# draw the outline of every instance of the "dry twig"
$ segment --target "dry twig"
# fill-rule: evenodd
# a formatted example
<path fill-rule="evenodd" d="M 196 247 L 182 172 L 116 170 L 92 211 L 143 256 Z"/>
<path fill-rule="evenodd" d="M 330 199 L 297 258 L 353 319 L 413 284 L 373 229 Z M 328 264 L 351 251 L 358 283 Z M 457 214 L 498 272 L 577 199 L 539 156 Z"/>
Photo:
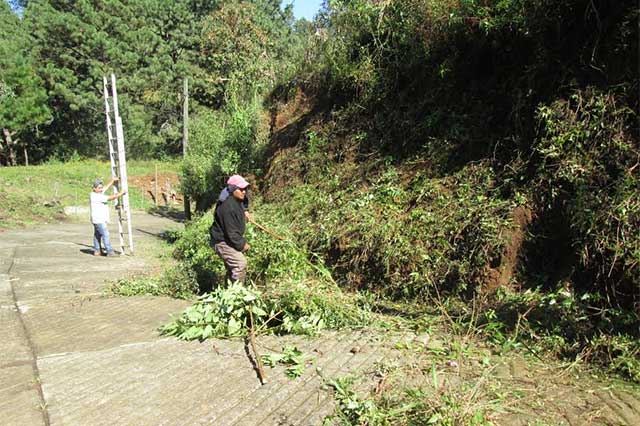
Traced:
<path fill-rule="evenodd" d="M 250 325 L 249 332 L 249 340 L 256 362 L 258 373 L 259 378 L 262 385 L 266 385 L 266 380 L 263 366 L 261 357 L 258 352 L 257 347 L 255 341 L 255 334 L 253 318 L 252 312 L 250 309 L 249 312 Z"/>

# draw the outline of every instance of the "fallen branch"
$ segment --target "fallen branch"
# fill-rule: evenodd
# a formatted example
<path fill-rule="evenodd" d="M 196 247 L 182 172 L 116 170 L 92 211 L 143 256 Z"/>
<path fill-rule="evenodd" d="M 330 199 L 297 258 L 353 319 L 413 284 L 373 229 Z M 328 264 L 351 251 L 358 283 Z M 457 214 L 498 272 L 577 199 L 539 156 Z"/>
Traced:
<path fill-rule="evenodd" d="M 266 385 L 266 380 L 262 360 L 261 355 L 258 353 L 257 348 L 255 341 L 255 333 L 254 326 L 253 317 L 251 309 L 249 309 L 249 318 L 250 322 L 249 335 L 249 340 L 255 359 L 257 367 L 259 379 L 262 385 Z"/>
<path fill-rule="evenodd" d="M 253 224 L 261 230 L 273 237 L 277 239 L 283 241 L 287 239 L 275 233 L 274 233 L 263 226 L 256 222 L 251 218 L 248 218 L 249 222 Z"/>

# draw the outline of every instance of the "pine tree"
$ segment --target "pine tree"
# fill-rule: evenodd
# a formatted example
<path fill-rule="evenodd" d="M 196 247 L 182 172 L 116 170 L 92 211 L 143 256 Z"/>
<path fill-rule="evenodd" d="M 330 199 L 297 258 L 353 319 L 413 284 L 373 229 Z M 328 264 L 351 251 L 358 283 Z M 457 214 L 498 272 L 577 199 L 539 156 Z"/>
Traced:
<path fill-rule="evenodd" d="M 4 161 L 8 165 L 17 165 L 17 148 L 22 147 L 25 163 L 28 164 L 28 146 L 27 141 L 31 139 L 28 134 L 33 128 L 49 119 L 50 115 L 46 103 L 46 93 L 39 78 L 36 74 L 29 52 L 29 41 L 24 32 L 20 20 L 11 10 L 8 4 L 0 1 L 0 128 L 2 132 L 2 143 L 0 143 L 0 162 Z"/>

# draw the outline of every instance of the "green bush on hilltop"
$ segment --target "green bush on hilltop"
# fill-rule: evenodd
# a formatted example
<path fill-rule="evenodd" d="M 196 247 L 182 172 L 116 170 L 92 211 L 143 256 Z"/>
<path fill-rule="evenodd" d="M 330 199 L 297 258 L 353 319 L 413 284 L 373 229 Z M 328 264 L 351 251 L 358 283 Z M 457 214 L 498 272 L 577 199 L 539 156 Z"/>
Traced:
<path fill-rule="evenodd" d="M 181 187 L 183 192 L 196 202 L 196 208 L 199 212 L 208 209 L 215 201 L 218 194 L 211 188 L 217 188 L 223 185 L 227 177 L 233 174 L 238 170 L 256 170 L 260 144 L 258 137 L 259 106 L 255 102 L 243 107 L 234 103 L 217 112 L 210 112 L 204 111 L 195 116 L 190 122 L 190 141 L 188 147 L 188 154 L 185 158 L 183 165 Z"/>

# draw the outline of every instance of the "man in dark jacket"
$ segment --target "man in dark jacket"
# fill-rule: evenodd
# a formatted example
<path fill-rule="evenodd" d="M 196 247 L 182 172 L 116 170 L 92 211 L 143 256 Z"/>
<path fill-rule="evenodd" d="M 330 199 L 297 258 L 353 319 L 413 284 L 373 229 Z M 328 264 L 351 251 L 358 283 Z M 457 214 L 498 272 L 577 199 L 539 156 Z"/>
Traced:
<path fill-rule="evenodd" d="M 245 212 L 243 205 L 249 184 L 241 175 L 234 175 L 229 178 L 227 185 L 229 196 L 218 200 L 214 214 L 214 222 L 210 229 L 211 242 L 216 252 L 222 259 L 227 270 L 227 278 L 233 281 L 245 281 L 247 262 L 243 253 L 250 249 L 249 245 L 244 237 L 245 227 Z"/>

